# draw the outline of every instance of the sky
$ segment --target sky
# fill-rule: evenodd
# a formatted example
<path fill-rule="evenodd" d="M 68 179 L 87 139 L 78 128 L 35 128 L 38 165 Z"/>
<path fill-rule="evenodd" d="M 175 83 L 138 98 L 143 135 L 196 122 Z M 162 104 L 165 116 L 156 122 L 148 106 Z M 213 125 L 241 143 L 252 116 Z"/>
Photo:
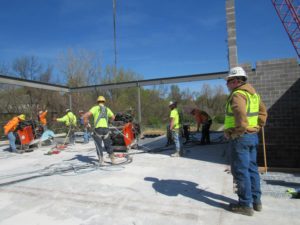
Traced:
<path fill-rule="evenodd" d="M 224 71 L 228 71 L 225 0 L 206 1 L 194 0 L 116 0 L 116 22 L 117 66 L 125 69 L 129 69 L 141 75 L 146 79 Z M 83 49 L 95 52 L 101 57 L 103 66 L 114 63 L 113 14 L 112 0 L 0 0 L 0 62 L 9 63 L 16 58 L 24 56 L 35 56 L 46 65 L 51 64 L 55 66 L 58 62 L 58 56 L 70 49 L 78 50 Z M 238 59 L 240 63 L 250 63 L 254 66 L 256 61 L 283 58 L 298 57 L 276 13 L 270 0 L 236 0 L 236 18 Z M 224 84 L 223 80 L 217 83 Z"/>

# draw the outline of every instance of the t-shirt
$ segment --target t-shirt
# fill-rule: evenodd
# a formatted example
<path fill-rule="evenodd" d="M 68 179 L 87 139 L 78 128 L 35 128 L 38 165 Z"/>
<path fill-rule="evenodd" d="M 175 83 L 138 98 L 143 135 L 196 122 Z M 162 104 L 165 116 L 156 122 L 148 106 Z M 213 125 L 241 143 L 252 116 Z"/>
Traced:
<path fill-rule="evenodd" d="M 175 109 L 171 110 L 170 114 L 170 118 L 174 118 L 174 127 L 172 128 L 176 129 L 179 129 L 181 126 L 179 122 L 179 113 L 177 108 L 173 108 Z"/>
<path fill-rule="evenodd" d="M 93 114 L 94 119 L 94 127 L 97 128 L 101 127 L 103 128 L 107 128 L 108 126 L 108 119 L 114 116 L 113 112 L 107 107 L 105 107 L 102 103 L 91 108 L 89 111 L 90 112 Z M 101 114 L 101 110 L 100 106 L 105 108 L 106 110 L 106 116 L 105 113 L 101 119 L 100 118 L 97 124 L 95 124 L 97 122 L 100 112 Z"/>

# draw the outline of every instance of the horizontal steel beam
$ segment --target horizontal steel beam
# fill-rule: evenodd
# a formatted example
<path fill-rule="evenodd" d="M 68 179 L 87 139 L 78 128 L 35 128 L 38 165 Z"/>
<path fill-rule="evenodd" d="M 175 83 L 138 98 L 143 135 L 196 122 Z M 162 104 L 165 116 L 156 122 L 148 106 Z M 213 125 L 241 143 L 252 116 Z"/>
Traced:
<path fill-rule="evenodd" d="M 6 84 L 22 86 L 48 90 L 54 91 L 65 92 L 70 92 L 70 89 L 66 86 L 50 84 L 36 81 L 29 80 L 18 78 L 8 76 L 0 75 L 0 84 Z"/>
<path fill-rule="evenodd" d="M 222 72 L 202 74 L 187 75 L 183 76 L 171 77 L 160 78 L 144 80 L 140 80 L 125 82 L 116 83 L 104 84 L 95 85 L 82 87 L 70 88 L 66 86 L 50 84 L 41 82 L 12 77 L 8 76 L 0 75 L 0 83 L 29 87 L 62 92 L 82 92 L 94 90 L 98 88 L 102 90 L 120 89 L 121 88 L 137 87 L 155 85 L 159 85 L 168 84 L 189 82 L 205 80 L 220 79 L 224 79 L 228 73 L 227 70 L 226 72 Z"/>
<path fill-rule="evenodd" d="M 136 87 L 143 86 L 158 85 L 167 84 L 178 83 L 189 82 L 205 80 L 220 79 L 224 79 L 228 74 L 227 70 L 226 72 L 222 72 L 203 74 L 199 74 L 182 76 L 172 77 L 160 78 L 145 80 L 139 80 L 135 81 L 125 82 L 106 84 L 95 85 L 91 86 L 81 87 L 71 88 L 71 92 L 82 92 L 94 90 L 98 88 L 102 90 L 107 90 L 123 88 Z"/>

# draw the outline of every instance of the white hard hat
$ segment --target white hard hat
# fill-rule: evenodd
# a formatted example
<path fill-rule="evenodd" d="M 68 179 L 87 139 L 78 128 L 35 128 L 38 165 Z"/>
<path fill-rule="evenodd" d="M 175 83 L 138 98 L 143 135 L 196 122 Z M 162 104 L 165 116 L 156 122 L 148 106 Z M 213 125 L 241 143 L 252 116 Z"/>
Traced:
<path fill-rule="evenodd" d="M 174 101 L 170 101 L 169 104 L 169 106 L 175 105 L 177 103 Z"/>
<path fill-rule="evenodd" d="M 246 73 L 242 67 L 235 67 L 231 68 L 227 77 L 226 76 L 226 80 L 227 80 L 233 77 L 245 77 L 247 79 L 248 77 Z"/>

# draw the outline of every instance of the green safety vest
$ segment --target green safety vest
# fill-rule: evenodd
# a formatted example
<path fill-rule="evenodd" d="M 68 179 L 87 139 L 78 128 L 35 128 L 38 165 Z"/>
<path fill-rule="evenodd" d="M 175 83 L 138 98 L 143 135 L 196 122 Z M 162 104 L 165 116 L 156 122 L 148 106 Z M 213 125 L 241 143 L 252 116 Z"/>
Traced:
<path fill-rule="evenodd" d="M 257 93 L 253 94 L 248 93 L 247 91 L 241 90 L 235 90 L 229 97 L 226 104 L 226 110 L 224 126 L 225 129 L 232 128 L 236 127 L 235 126 L 235 120 L 230 103 L 232 97 L 235 93 L 239 93 L 243 95 L 247 98 L 246 109 L 247 113 L 248 127 L 256 127 L 258 124 L 258 117 L 260 101 L 260 97 Z"/>

